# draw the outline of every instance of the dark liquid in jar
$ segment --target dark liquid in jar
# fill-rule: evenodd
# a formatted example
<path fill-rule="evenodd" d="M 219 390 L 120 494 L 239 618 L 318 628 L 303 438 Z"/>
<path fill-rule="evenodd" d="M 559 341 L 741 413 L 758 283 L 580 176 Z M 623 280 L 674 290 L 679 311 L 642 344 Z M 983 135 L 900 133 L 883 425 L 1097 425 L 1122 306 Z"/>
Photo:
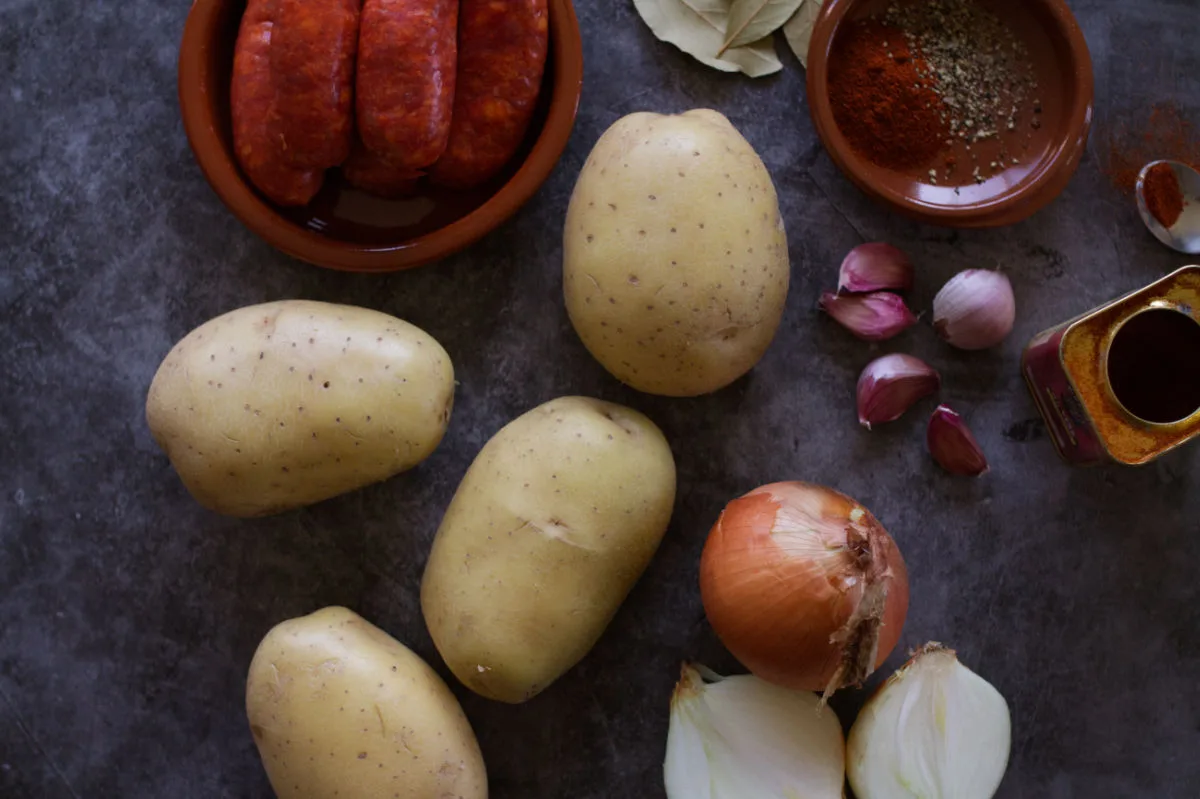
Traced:
<path fill-rule="evenodd" d="M 1130 318 L 1115 334 L 1108 356 L 1108 376 L 1115 398 L 1132 414 L 1145 421 L 1156 423 L 1171 423 L 1187 418 L 1200 408 L 1200 323 L 1182 312 L 1168 309 L 1151 309 Z"/>

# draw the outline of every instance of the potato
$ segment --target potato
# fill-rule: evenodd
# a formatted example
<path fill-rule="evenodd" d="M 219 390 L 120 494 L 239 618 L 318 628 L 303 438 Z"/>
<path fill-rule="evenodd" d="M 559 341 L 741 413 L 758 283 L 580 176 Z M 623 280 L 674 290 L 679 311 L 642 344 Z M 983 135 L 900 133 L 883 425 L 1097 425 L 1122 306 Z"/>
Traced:
<path fill-rule="evenodd" d="M 621 406 L 583 397 L 565 397 L 543 404 L 506 425 L 483 448 L 463 478 L 437 532 L 423 578 L 420 603 L 433 641 L 454 675 L 477 694 L 516 704 L 537 695 L 589 652 L 653 556 L 670 520 L 675 494 L 675 468 L 670 449 L 658 428 L 642 414 Z"/>
<path fill-rule="evenodd" d="M 476 738 L 464 713 L 445 683 L 421 658 L 381 630 L 346 608 L 331 607 L 276 625 L 261 642 L 251 664 L 246 686 L 246 705 L 251 731 L 274 791 L 280 799 L 331 799 L 335 797 L 381 797 L 409 799 L 487 799 L 486 770 Z"/>
<path fill-rule="evenodd" d="M 146 412 L 150 430 L 191 494 L 204 506 L 221 513 L 242 517 L 261 516 L 320 501 L 407 470 L 431 455 L 444 435 L 453 402 L 454 380 L 451 359 L 437 341 L 415 326 L 379 312 L 355 307 L 307 301 L 283 301 L 237 309 L 199 326 L 177 344 L 161 364 L 149 390 Z"/>
<path fill-rule="evenodd" d="M 721 389 L 751 369 L 765 353 L 782 318 L 789 282 L 789 264 L 785 231 L 771 177 L 752 147 L 721 114 L 701 109 L 678 115 L 635 113 L 618 120 L 597 142 L 579 176 L 569 205 L 564 232 L 564 294 L 569 317 L 587 349 L 616 378 L 642 392 L 672 396 L 693 396 Z"/>

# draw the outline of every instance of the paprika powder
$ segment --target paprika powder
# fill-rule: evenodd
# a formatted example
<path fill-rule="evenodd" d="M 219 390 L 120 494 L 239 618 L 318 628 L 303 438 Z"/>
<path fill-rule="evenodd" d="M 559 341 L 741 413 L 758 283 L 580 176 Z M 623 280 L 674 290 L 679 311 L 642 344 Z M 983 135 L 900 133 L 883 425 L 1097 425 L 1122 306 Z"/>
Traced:
<path fill-rule="evenodd" d="M 1110 129 L 1107 139 L 1107 157 L 1103 164 L 1104 170 L 1114 185 L 1128 195 L 1134 192 L 1138 175 L 1146 163 L 1162 159 L 1176 160 L 1200 169 L 1200 133 L 1177 105 L 1166 102 L 1154 105 L 1139 128 L 1131 128 L 1128 121 L 1134 117 L 1132 113 L 1121 114 L 1122 122 Z"/>
<path fill-rule="evenodd" d="M 904 172 L 918 172 L 917 179 L 933 185 L 957 186 L 983 182 L 1021 160 L 1041 123 L 1041 107 L 1028 50 L 1007 23 L 976 0 L 940 0 L 923 4 L 892 0 L 873 16 L 850 22 L 835 39 L 829 56 L 827 85 L 833 119 L 853 150 L 879 167 Z"/>
<path fill-rule="evenodd" d="M 1169 229 L 1177 222 L 1183 210 L 1184 200 L 1176 174 L 1168 163 L 1160 162 L 1148 169 L 1143 180 L 1142 195 L 1147 210 L 1164 227 Z"/>
<path fill-rule="evenodd" d="M 950 134 L 941 100 L 925 76 L 929 71 L 910 49 L 902 31 L 870 19 L 854 22 L 838 37 L 830 54 L 828 88 L 833 115 L 838 128 L 854 150 L 878 166 L 899 170 L 921 167 L 933 161 L 943 149 Z"/>

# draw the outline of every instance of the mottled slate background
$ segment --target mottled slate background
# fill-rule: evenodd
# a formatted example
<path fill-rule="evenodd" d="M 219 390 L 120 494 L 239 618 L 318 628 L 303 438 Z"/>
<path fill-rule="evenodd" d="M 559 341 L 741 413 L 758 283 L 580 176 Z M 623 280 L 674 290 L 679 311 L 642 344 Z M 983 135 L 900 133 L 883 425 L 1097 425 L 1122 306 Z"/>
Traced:
<path fill-rule="evenodd" d="M 891 528 L 910 565 L 913 599 L 902 647 L 941 639 L 1009 698 L 1015 722 L 1012 761 L 1000 797 L 1195 797 L 1200 789 L 1200 447 L 1186 448 L 1143 470 L 1070 470 L 1056 459 L 1017 371 L 1021 346 L 1034 333 L 1187 262 L 1154 242 L 1099 169 L 1101 139 L 1116 119 L 1140 119 L 1153 99 L 1172 99 L 1200 116 L 1200 7 L 1195 0 L 1074 1 L 1093 53 L 1097 78 L 1097 136 L 1081 169 L 1061 199 L 1025 223 L 992 232 L 957 232 L 912 224 L 879 209 L 843 179 L 819 146 L 807 113 L 801 68 L 788 53 L 783 74 L 756 81 L 714 73 L 652 38 L 627 0 L 581 1 L 587 84 L 569 150 L 544 188 L 515 219 L 466 253 L 430 268 L 374 279 L 326 272 L 283 257 L 250 233 L 218 202 L 193 161 L 179 120 L 175 90 L 177 45 L 189 4 L 183 0 L 0 0 L 0 594 L 0 797 L 261 797 L 270 793 L 243 716 L 243 677 L 257 641 L 276 622 L 337 602 L 359 610 L 441 668 L 418 613 L 417 582 L 440 514 L 479 446 L 508 419 L 557 394 L 586 393 L 638 407 L 664 427 L 679 462 L 678 510 L 660 553 L 594 652 L 550 690 L 520 708 L 489 703 L 455 686 L 486 754 L 495 799 L 659 797 L 670 690 L 681 658 L 698 658 L 718 669 L 737 669 L 705 624 L 695 582 L 704 534 L 728 499 L 763 482 L 790 477 L 822 481 L 860 498 Z M 620 115 L 637 110 L 681 111 L 699 105 L 723 110 L 759 150 L 778 185 L 795 273 L 784 323 L 768 355 L 751 375 L 712 397 L 680 401 L 637 395 L 608 377 L 573 336 L 560 301 L 560 227 L 568 195 L 592 142 Z M 261 521 L 232 521 L 201 510 L 186 494 L 143 423 L 144 392 L 162 355 L 195 324 L 240 305 L 290 296 L 362 304 L 409 319 L 443 341 L 462 381 L 449 434 L 436 454 L 409 475 L 300 511 Z M 841 256 L 856 243 L 878 238 L 906 247 L 920 264 L 915 306 L 926 310 L 940 283 L 962 267 L 1001 266 L 1013 277 L 1020 311 L 1016 332 L 1000 351 L 968 355 L 948 351 L 922 326 L 893 342 L 943 369 L 946 397 L 968 417 L 992 460 L 994 472 L 978 482 L 947 478 L 924 454 L 922 411 L 871 434 L 855 425 L 851 396 L 858 369 L 883 350 L 857 342 L 813 310 L 820 290 L 832 286 Z M 847 721 L 863 696 L 850 691 L 834 703 Z"/>

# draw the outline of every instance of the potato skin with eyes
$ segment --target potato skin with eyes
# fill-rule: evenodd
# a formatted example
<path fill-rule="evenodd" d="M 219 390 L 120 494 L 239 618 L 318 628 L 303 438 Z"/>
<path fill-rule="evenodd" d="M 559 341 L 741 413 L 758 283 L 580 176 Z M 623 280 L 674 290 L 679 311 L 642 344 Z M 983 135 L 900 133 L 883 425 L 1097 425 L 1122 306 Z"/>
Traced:
<path fill-rule="evenodd" d="M 280 623 L 263 638 L 250 665 L 246 688 L 246 707 L 250 729 L 277 798 L 282 799 L 333 799 L 337 797 L 397 797 L 401 799 L 486 799 L 488 792 L 485 766 L 475 735 L 457 700 L 439 676 L 421 658 L 386 633 L 345 607 L 328 607 L 314 613 Z"/>
<path fill-rule="evenodd" d="M 569 205 L 564 232 L 564 294 L 568 314 L 585 347 L 614 377 L 640 391 L 669 396 L 694 396 L 719 390 L 750 370 L 763 356 L 780 324 L 788 290 L 790 269 L 785 231 L 771 177 L 752 147 L 723 115 L 705 108 L 678 115 L 635 113 L 618 120 L 598 140 L 580 174 Z"/>
<path fill-rule="evenodd" d="M 146 414 L 151 433 L 194 498 L 210 510 L 237 517 L 263 516 L 310 504 L 384 479 L 415 466 L 433 452 L 442 439 L 451 414 L 455 377 L 448 353 L 429 334 L 402 320 L 365 308 L 317 302 L 289 300 L 239 308 L 204 323 L 178 342 L 160 365 L 148 392 Z"/>
<path fill-rule="evenodd" d="M 422 612 L 437 649 L 455 676 L 475 693 L 515 704 L 533 697 L 582 659 L 597 641 L 658 548 L 672 513 L 676 484 L 675 462 L 660 430 L 642 414 L 621 406 L 584 397 L 563 397 L 537 407 L 509 423 L 487 442 L 464 476 L 440 524 L 424 574 L 421 593 Z"/>

